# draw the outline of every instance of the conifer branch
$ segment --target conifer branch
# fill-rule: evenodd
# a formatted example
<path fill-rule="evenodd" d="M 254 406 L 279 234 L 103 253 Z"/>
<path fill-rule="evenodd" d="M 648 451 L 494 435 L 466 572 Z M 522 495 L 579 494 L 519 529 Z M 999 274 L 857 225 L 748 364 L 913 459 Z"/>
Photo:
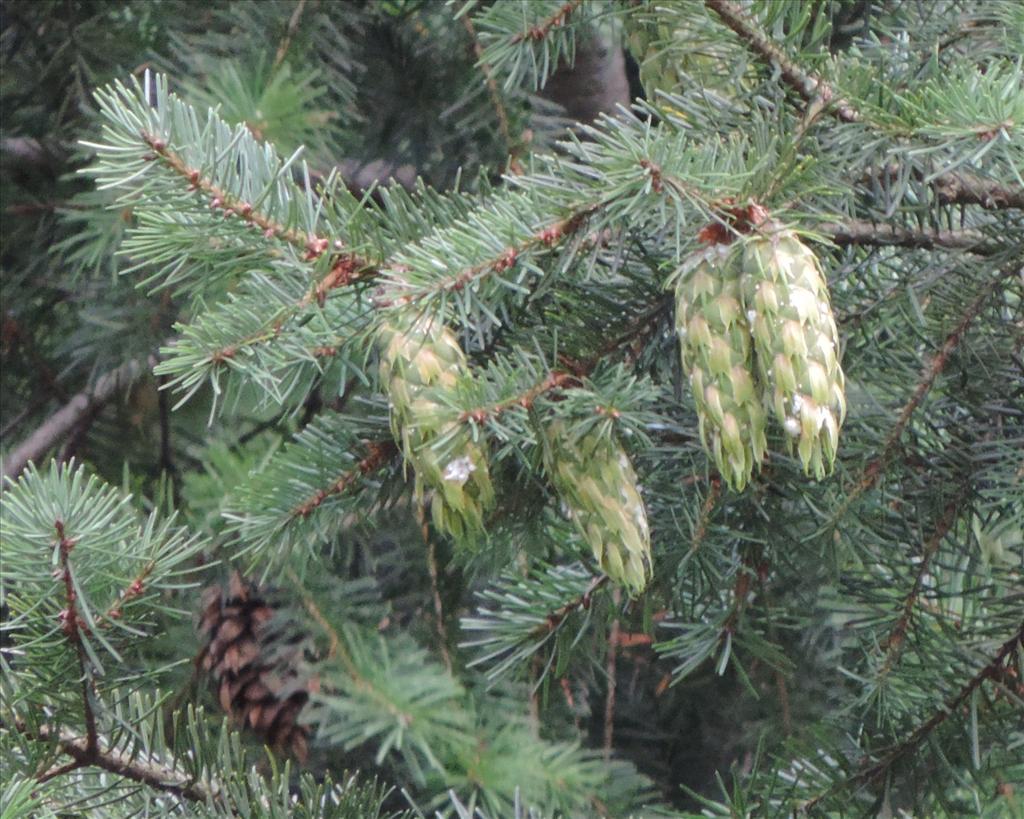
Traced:
<path fill-rule="evenodd" d="M 614 720 L 617 685 L 617 664 L 618 646 L 620 631 L 620 621 L 617 616 L 610 625 L 607 643 L 605 672 L 607 689 L 605 701 L 603 745 L 604 758 L 606 763 L 610 761 L 612 752 L 614 737 Z M 617 609 L 621 601 L 621 590 L 617 587 L 612 594 L 613 603 Z"/>
<path fill-rule="evenodd" d="M 563 26 L 572 12 L 582 5 L 583 0 L 568 0 L 554 13 L 539 23 L 532 26 L 525 31 L 514 35 L 511 39 L 511 43 L 516 44 L 528 40 L 537 42 L 546 38 L 551 30 Z"/>
<path fill-rule="evenodd" d="M 853 245 L 882 247 L 894 246 L 918 249 L 936 249 L 963 250 L 982 256 L 1000 253 L 1001 247 L 980 231 L 971 229 L 957 230 L 916 230 L 885 224 L 877 224 L 863 220 L 851 219 L 840 223 L 832 223 L 821 226 L 820 230 L 839 246 Z"/>
<path fill-rule="evenodd" d="M 513 267 L 521 254 L 540 248 L 551 248 L 575 233 L 585 224 L 587 219 L 600 208 L 600 204 L 593 203 L 582 206 L 566 218 L 560 219 L 530 236 L 518 244 L 506 247 L 500 254 L 419 287 L 414 292 L 388 299 L 379 299 L 375 302 L 377 307 L 384 308 L 410 305 L 439 294 L 460 292 L 474 282 L 493 273 L 500 273 Z M 400 276 L 405 272 L 401 266 L 397 266 L 393 283 L 400 287 L 407 284 Z"/>
<path fill-rule="evenodd" d="M 437 556 L 436 539 L 431 534 L 426 505 L 421 503 L 418 507 L 417 512 L 422 537 L 426 550 L 427 564 L 430 581 L 439 648 L 446 669 L 450 675 L 454 671 L 450 652 L 448 648 L 448 637 L 444 620 L 444 609 L 439 586 L 439 570 Z"/>
<path fill-rule="evenodd" d="M 78 539 L 66 537 L 64 522 L 58 519 L 54 524 L 57 533 L 59 561 L 65 596 L 65 608 L 60 612 L 61 630 L 72 644 L 78 660 L 84 719 L 86 728 L 86 743 L 85 750 L 87 754 L 94 754 L 98 746 L 98 734 L 96 720 L 92 702 L 90 663 L 82 643 L 82 630 L 87 628 L 78 611 L 77 594 L 69 556 Z"/>
<path fill-rule="evenodd" d="M 833 88 L 827 81 L 802 68 L 759 28 L 734 0 L 705 0 L 706 5 L 753 51 L 764 61 L 778 67 L 782 79 L 811 106 L 824 104 L 832 115 L 845 124 L 859 122 L 864 119 L 860 111 L 847 100 L 837 97 Z M 944 204 L 979 204 L 988 209 L 1007 208 L 1024 208 L 1024 187 L 1005 185 L 960 172 L 947 172 L 936 177 L 932 182 L 940 199 Z"/>
<path fill-rule="evenodd" d="M 509 118 L 495 78 L 493 68 L 486 60 L 484 56 L 484 50 L 477 36 L 476 30 L 471 17 L 467 14 L 462 17 L 463 25 L 471 41 L 472 47 L 485 82 L 492 105 L 495 111 L 499 129 L 510 157 L 510 170 L 515 173 L 522 173 L 522 166 L 515 157 L 516 145 L 511 133 Z"/>
<path fill-rule="evenodd" d="M 894 246 L 919 249 L 937 249 L 964 250 L 981 256 L 996 255 L 1003 247 L 979 230 L 972 229 L 952 230 L 919 230 L 851 218 L 840 222 L 818 225 L 819 231 L 840 246 L 868 246 L 881 247 Z M 750 220 L 744 212 L 757 207 L 737 209 L 730 198 L 717 201 L 705 199 L 698 189 L 663 172 L 658 165 L 645 158 L 640 163 L 650 176 L 652 190 L 660 193 L 666 186 L 687 198 L 700 200 L 710 211 L 723 219 L 724 224 L 713 224 L 704 229 L 723 241 L 728 240 L 730 229 L 745 230 L 747 221 L 763 220 L 763 215 Z"/>
<path fill-rule="evenodd" d="M 609 577 L 603 574 L 594 578 L 584 593 L 547 614 L 543 622 L 534 628 L 530 633 L 530 638 L 541 637 L 557 629 L 566 618 L 578 610 L 590 607 L 594 593 L 609 582 Z"/>
<path fill-rule="evenodd" d="M 393 440 L 370 441 L 366 445 L 368 453 L 354 468 L 342 474 L 328 487 L 317 491 L 308 499 L 294 508 L 291 513 L 290 520 L 307 517 L 330 497 L 344 493 L 359 479 L 375 471 L 397 454 L 398 450 Z"/>
<path fill-rule="evenodd" d="M 777 66 L 783 79 L 808 103 L 820 100 L 831 105 L 832 113 L 843 122 L 850 123 L 862 120 L 860 112 L 844 99 L 838 98 L 828 83 L 803 69 L 786 55 L 778 45 L 765 35 L 734 0 L 705 0 L 707 6 L 755 52 L 766 62 Z"/>
<path fill-rule="evenodd" d="M 294 229 L 290 229 L 261 213 L 250 204 L 241 200 L 215 184 L 211 179 L 204 177 L 198 169 L 191 168 L 163 139 L 147 132 L 141 132 L 142 141 L 154 152 L 148 158 L 152 160 L 159 156 L 164 165 L 188 183 L 189 189 L 205 194 L 210 209 L 222 212 L 225 217 L 236 217 L 260 230 L 267 239 L 276 238 L 304 251 L 308 260 L 313 261 L 329 248 L 331 241 L 322 237 L 305 235 Z"/>
<path fill-rule="evenodd" d="M 93 386 L 74 395 L 65 405 L 50 416 L 5 458 L 3 469 L 4 477 L 13 480 L 24 470 L 28 463 L 36 461 L 61 441 L 88 415 L 95 412 L 115 397 L 117 393 L 132 383 L 144 370 L 143 362 L 132 360 L 98 378 Z M 7 488 L 5 481 L 0 487 Z"/>
<path fill-rule="evenodd" d="M 900 615 L 883 644 L 886 651 L 883 663 L 878 673 L 879 678 L 886 677 L 899 661 L 910 626 L 913 615 L 924 581 L 930 570 L 931 561 L 938 551 L 942 542 L 958 519 L 959 499 L 947 504 L 934 530 L 932 536 L 925 545 L 921 555 L 914 582 L 904 601 Z"/>
<path fill-rule="evenodd" d="M 464 411 L 459 417 L 460 422 L 472 421 L 479 424 L 490 418 L 496 418 L 506 411 L 515 407 L 528 409 L 535 403 L 538 398 L 547 393 L 578 382 L 578 375 L 556 369 L 547 374 L 545 378 L 522 393 L 495 404 Z"/>
<path fill-rule="evenodd" d="M 293 38 L 297 30 L 306 4 L 306 0 L 298 0 L 295 8 L 289 20 L 285 34 L 280 43 L 274 58 L 273 67 L 275 70 L 279 68 L 283 62 L 290 47 Z"/>
<path fill-rule="evenodd" d="M 327 292 L 335 287 L 351 284 L 357 280 L 374 276 L 377 272 L 376 265 L 369 260 L 343 252 L 344 246 L 340 239 L 331 240 L 311 233 L 307 235 L 295 229 L 290 229 L 263 214 L 249 202 L 242 201 L 217 185 L 198 170 L 192 168 L 160 138 L 144 132 L 140 135 L 156 156 L 160 156 L 166 166 L 188 183 L 189 189 L 201 192 L 206 195 L 210 208 L 221 212 L 226 219 L 235 217 L 261 231 L 265 239 L 279 239 L 303 251 L 303 260 L 313 262 L 330 249 L 335 256 L 329 272 L 297 306 L 301 308 L 315 300 L 322 305 Z"/>
<path fill-rule="evenodd" d="M 963 314 L 960 321 L 925 368 L 912 394 L 901 410 L 896 423 L 884 443 L 881 452 L 866 467 L 857 483 L 850 489 L 834 519 L 841 519 L 857 498 L 874 487 L 891 461 L 904 431 L 914 413 L 946 366 L 950 357 L 959 344 L 966 331 L 981 312 L 987 300 L 1005 278 L 1018 273 L 1018 267 L 1011 265 L 993 278 Z"/>
<path fill-rule="evenodd" d="M 1024 649 L 1024 621 L 1014 635 L 1002 644 L 988 663 L 961 687 L 960 691 L 879 760 L 872 762 L 868 756 L 863 757 L 858 765 L 861 769 L 858 773 L 832 785 L 826 790 L 801 804 L 798 811 L 802 814 L 807 814 L 828 796 L 878 780 L 894 763 L 914 750 L 966 702 L 969 697 L 987 680 L 997 677 L 1006 660 Z"/>
<path fill-rule="evenodd" d="M 947 173 L 939 176 L 934 182 L 935 192 L 940 202 L 944 204 L 961 205 L 975 204 L 989 210 L 1008 209 L 1024 209 L 1024 187 L 1001 184 L 996 181 L 965 173 Z"/>
<path fill-rule="evenodd" d="M 337 658 L 352 681 L 356 689 L 366 694 L 379 704 L 402 725 L 407 728 L 413 724 L 414 716 L 401 710 L 361 672 L 348 648 L 346 642 L 323 613 L 312 597 L 305 591 L 299 579 L 290 569 L 289 574 L 296 588 L 300 590 L 304 606 L 314 621 L 327 635 L 329 642 L 328 659 Z"/>
<path fill-rule="evenodd" d="M 16 720 L 14 726 L 21 735 L 31 740 L 43 743 L 55 742 L 60 752 L 72 758 L 71 762 L 40 775 L 36 780 L 41 783 L 67 772 L 87 767 L 97 767 L 130 780 L 192 802 L 207 803 L 219 800 L 219 796 L 198 782 L 174 769 L 155 762 L 150 758 L 147 762 L 140 759 L 138 754 L 103 747 L 67 729 L 43 725 L 34 730 L 21 720 Z"/>
<path fill-rule="evenodd" d="M 721 493 L 721 479 L 715 477 L 710 483 L 710 490 L 702 505 L 697 522 L 694 528 L 688 555 L 693 556 L 700 548 L 706 535 L 710 519 Z"/>

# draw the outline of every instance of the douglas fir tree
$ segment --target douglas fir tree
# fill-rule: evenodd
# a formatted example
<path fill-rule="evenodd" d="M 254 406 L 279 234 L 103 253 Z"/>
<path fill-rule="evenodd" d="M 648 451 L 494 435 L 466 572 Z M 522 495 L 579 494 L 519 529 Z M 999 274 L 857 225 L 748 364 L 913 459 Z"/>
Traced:
<path fill-rule="evenodd" d="M 1024 806 L 1024 5 L 1014 0 L 369 0 L 153 1 L 7 0 L 2 15 L 3 354 L 0 801 L 7 817 L 742 816 L 1015 816 Z"/>

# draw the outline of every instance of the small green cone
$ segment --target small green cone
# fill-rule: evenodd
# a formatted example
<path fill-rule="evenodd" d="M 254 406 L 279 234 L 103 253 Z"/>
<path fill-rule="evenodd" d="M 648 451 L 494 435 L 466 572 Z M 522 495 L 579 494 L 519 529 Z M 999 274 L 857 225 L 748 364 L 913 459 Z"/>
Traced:
<path fill-rule="evenodd" d="M 763 460 L 766 451 L 765 414 L 752 370 L 753 362 L 750 328 L 741 305 L 739 255 L 730 245 L 714 244 L 694 254 L 685 261 L 678 274 L 675 291 L 676 302 L 675 325 L 680 339 L 683 371 L 687 374 L 697 410 L 702 441 L 727 484 L 736 491 L 742 490 Z"/>
<path fill-rule="evenodd" d="M 470 542 L 483 531 L 484 515 L 493 505 L 494 497 L 485 450 L 472 440 L 469 429 L 452 416 L 439 397 L 447 390 L 453 389 L 460 376 L 468 372 L 468 363 L 453 333 L 442 324 L 424 316 L 413 321 L 390 321 L 382 326 L 379 337 L 381 382 L 389 392 L 392 431 L 415 475 L 416 498 L 421 501 L 427 488 L 432 489 L 431 509 L 434 526 L 461 542 Z M 444 440 L 443 456 L 437 443 Z"/>
<path fill-rule="evenodd" d="M 563 421 L 556 420 L 546 423 L 545 466 L 568 514 L 592 550 L 603 571 L 616 583 L 624 587 L 632 597 L 644 591 L 652 569 L 650 536 L 645 506 L 640 496 L 636 474 L 625 451 L 614 439 L 591 432 L 574 441 L 568 436 Z"/>
<path fill-rule="evenodd" d="M 765 404 L 771 408 L 787 433 L 790 452 L 795 442 L 805 473 L 821 479 L 831 472 L 837 455 L 839 430 L 845 415 L 845 378 L 838 359 L 838 332 L 830 305 L 827 284 L 815 254 L 790 230 L 779 230 L 773 233 L 753 235 L 744 242 L 742 261 L 742 301 L 753 334 L 758 373 L 765 390 Z"/>

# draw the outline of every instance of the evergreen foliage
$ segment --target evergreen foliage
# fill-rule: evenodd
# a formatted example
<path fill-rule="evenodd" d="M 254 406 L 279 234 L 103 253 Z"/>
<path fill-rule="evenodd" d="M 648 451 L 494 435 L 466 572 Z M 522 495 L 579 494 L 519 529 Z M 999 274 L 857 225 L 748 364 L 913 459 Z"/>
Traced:
<path fill-rule="evenodd" d="M 3 239 L 0 763 L 2 816 L 753 816 L 1012 816 L 1021 810 L 1024 760 L 1024 13 L 1014 0 L 821 0 L 584 0 L 123 2 L 9 2 L 2 8 Z M 590 123 L 568 123 L 549 92 L 598 48 L 628 52 L 637 100 Z M 239 603 L 209 604 L 230 575 Z M 269 713 L 300 721 L 268 739 Z"/>

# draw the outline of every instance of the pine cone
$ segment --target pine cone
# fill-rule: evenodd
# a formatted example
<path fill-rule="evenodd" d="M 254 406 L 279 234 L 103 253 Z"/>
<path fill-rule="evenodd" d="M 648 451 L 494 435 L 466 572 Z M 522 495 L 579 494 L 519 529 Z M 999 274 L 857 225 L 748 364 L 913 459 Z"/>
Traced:
<path fill-rule="evenodd" d="M 676 286 L 676 329 L 680 338 L 683 370 L 688 375 L 697 409 L 702 441 L 729 486 L 738 491 L 743 489 L 754 471 L 762 463 L 766 449 L 765 414 L 753 374 L 753 354 L 749 327 L 741 305 L 739 255 L 726 244 L 714 244 L 688 258 L 680 271 Z"/>
<path fill-rule="evenodd" d="M 624 586 L 633 597 L 643 591 L 652 571 L 650 539 L 646 510 L 640 496 L 635 472 L 627 455 L 617 442 L 600 434 L 589 433 L 574 441 L 567 435 L 563 421 L 551 421 L 546 426 L 545 466 L 571 518 L 591 548 L 602 569 L 615 582 Z"/>
<path fill-rule="evenodd" d="M 252 729 L 274 750 L 292 753 L 301 762 L 307 757 L 309 728 L 298 723 L 298 716 L 308 699 L 313 681 L 303 671 L 304 640 L 283 634 L 272 624 L 279 609 L 262 596 L 255 584 L 244 581 L 236 571 L 230 579 L 227 592 L 219 586 L 208 587 L 203 593 L 203 605 L 198 630 L 205 643 L 196 661 L 199 668 L 210 673 L 216 686 L 220 705 L 236 725 Z"/>
<path fill-rule="evenodd" d="M 485 448 L 472 440 L 468 427 L 451 417 L 440 398 L 444 391 L 454 389 L 460 375 L 468 372 L 468 363 L 454 335 L 448 328 L 428 317 L 422 317 L 410 323 L 386 322 L 381 331 L 381 379 L 390 394 L 392 432 L 402 446 L 405 457 L 415 470 L 417 499 L 421 500 L 427 488 L 434 490 L 431 505 L 434 526 L 462 542 L 483 531 L 484 514 L 494 504 L 494 492 L 490 479 Z M 446 455 L 441 455 L 437 444 L 442 441 Z"/>
<path fill-rule="evenodd" d="M 791 230 L 779 230 L 767 235 L 754 235 L 745 241 L 743 249 L 743 299 L 754 340 L 758 373 L 766 392 L 765 399 L 790 437 L 789 446 L 794 439 L 805 473 L 821 478 L 832 470 L 837 452 L 839 428 L 845 415 L 845 380 L 838 358 L 838 333 L 830 305 L 827 285 L 816 257 Z"/>

